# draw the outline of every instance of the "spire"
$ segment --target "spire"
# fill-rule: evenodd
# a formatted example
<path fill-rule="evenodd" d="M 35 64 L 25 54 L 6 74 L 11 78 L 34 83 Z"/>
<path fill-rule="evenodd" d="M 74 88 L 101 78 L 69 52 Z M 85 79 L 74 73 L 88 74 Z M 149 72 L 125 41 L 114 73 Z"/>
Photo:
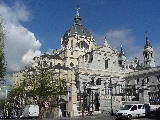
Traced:
<path fill-rule="evenodd" d="M 146 42 L 148 39 L 147 31 L 145 32 L 146 36 Z"/>
<path fill-rule="evenodd" d="M 107 45 L 107 42 L 106 37 L 105 35 L 104 45 Z"/>
<path fill-rule="evenodd" d="M 118 62 L 120 66 L 124 67 L 126 60 L 126 59 L 122 46 L 122 41 L 121 43 L 121 48 L 118 58 Z"/>
<path fill-rule="evenodd" d="M 120 56 L 124 56 L 125 55 L 122 47 L 122 41 L 121 43 L 121 47 Z"/>
<path fill-rule="evenodd" d="M 148 37 L 147 31 L 145 32 L 146 36 L 146 43 L 144 47 L 146 47 L 151 46 L 149 42 Z"/>
<path fill-rule="evenodd" d="M 76 11 L 76 16 L 74 18 L 74 24 L 79 25 L 81 25 L 80 21 L 82 20 L 82 19 L 79 14 L 79 9 L 80 11 L 79 4 L 76 9 L 75 7 Z"/>
<path fill-rule="evenodd" d="M 77 12 L 76 16 L 80 16 L 79 15 L 78 9 L 79 11 L 80 9 L 78 4 L 77 8 L 75 8 Z"/>

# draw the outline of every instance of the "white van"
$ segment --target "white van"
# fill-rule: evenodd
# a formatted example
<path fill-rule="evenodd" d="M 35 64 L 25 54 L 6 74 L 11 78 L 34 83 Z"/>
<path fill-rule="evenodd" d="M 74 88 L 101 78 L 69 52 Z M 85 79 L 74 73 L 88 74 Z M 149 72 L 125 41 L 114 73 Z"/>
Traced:
<path fill-rule="evenodd" d="M 138 117 L 142 117 L 146 116 L 146 113 L 145 104 L 127 104 L 119 110 L 116 115 L 116 117 L 121 119 L 122 118 L 128 118 L 129 119 Z"/>
<path fill-rule="evenodd" d="M 37 105 L 26 105 L 24 109 L 23 110 L 21 118 L 38 118 L 39 114 L 39 106 Z"/>

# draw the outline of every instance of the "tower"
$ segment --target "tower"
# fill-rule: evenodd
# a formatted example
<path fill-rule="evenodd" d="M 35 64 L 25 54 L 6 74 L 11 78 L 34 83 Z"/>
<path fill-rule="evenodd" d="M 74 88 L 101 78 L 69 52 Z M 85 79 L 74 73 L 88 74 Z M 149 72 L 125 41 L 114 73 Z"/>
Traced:
<path fill-rule="evenodd" d="M 80 8 L 77 7 L 76 10 L 76 14 L 74 18 L 74 23 L 71 28 L 66 31 L 63 36 L 61 40 L 61 49 L 63 52 L 63 54 L 61 54 L 61 59 L 62 57 L 63 62 L 62 64 L 68 67 L 70 67 L 70 65 L 72 62 L 74 67 L 79 64 L 78 63 L 77 59 L 81 56 L 85 55 L 86 53 L 92 51 L 95 45 L 95 41 L 90 31 L 85 27 L 81 24 L 82 19 L 79 13 Z"/>
<path fill-rule="evenodd" d="M 153 52 L 153 48 L 150 44 L 149 39 L 148 41 L 147 31 L 146 34 L 146 42 L 143 50 L 144 62 L 144 67 L 155 67 L 155 64 Z"/>
<path fill-rule="evenodd" d="M 122 45 L 121 43 L 121 50 L 118 57 L 118 62 L 121 67 L 124 67 L 126 62 L 126 57 L 123 50 Z"/>

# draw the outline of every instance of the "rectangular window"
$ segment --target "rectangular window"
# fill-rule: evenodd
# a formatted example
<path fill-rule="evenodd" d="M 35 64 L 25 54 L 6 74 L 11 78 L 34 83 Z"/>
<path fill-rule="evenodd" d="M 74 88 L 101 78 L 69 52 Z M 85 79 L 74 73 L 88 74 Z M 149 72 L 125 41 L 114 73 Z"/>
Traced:
<path fill-rule="evenodd" d="M 132 111 L 137 110 L 137 106 L 135 104 L 131 109 Z"/>
<path fill-rule="evenodd" d="M 144 105 L 138 105 L 138 109 L 144 109 Z"/>
<path fill-rule="evenodd" d="M 73 49 L 73 40 L 71 40 L 71 46 Z"/>
<path fill-rule="evenodd" d="M 52 67 L 52 62 L 50 62 L 50 67 Z"/>
<path fill-rule="evenodd" d="M 105 60 L 105 69 L 109 68 L 108 67 L 108 60 Z"/>

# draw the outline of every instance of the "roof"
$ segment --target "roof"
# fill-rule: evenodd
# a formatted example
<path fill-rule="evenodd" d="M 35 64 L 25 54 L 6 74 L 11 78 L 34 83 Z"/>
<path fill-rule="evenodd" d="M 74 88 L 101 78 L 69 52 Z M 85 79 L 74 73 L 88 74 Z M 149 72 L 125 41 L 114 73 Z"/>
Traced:
<path fill-rule="evenodd" d="M 91 37 L 92 36 L 88 29 L 81 25 L 81 20 L 82 20 L 81 16 L 80 16 L 78 11 L 79 9 L 78 7 L 77 9 L 77 13 L 75 17 L 74 18 L 74 24 L 70 29 L 66 31 L 63 37 L 63 39 L 67 38 L 71 35 L 75 35 L 75 34 L 83 36 L 84 35 L 86 37 Z"/>
<path fill-rule="evenodd" d="M 75 35 L 75 34 L 83 36 L 84 35 L 86 37 L 91 37 L 92 36 L 88 29 L 82 26 L 83 25 L 76 24 L 74 25 L 70 28 L 70 29 L 66 31 L 63 37 L 63 39 L 67 38 L 71 35 Z"/>

